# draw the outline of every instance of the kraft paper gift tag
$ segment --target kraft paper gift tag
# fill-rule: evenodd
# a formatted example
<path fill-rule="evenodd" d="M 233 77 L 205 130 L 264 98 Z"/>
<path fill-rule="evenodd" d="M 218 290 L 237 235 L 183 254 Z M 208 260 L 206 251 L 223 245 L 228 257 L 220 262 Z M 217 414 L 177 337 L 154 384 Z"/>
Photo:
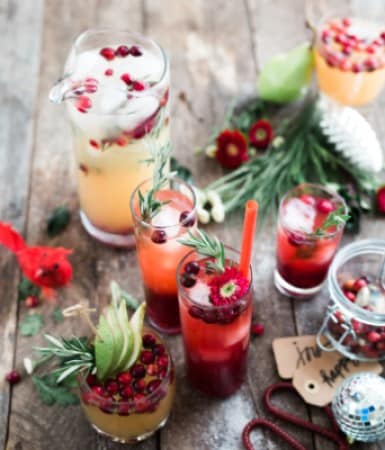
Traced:
<path fill-rule="evenodd" d="M 293 384 L 298 392 L 307 403 L 318 406 L 325 406 L 332 401 L 335 392 L 340 383 L 346 378 L 354 373 L 366 371 L 372 372 L 378 374 L 382 373 L 382 366 L 378 363 L 371 363 L 354 361 L 347 358 L 335 351 L 331 352 L 324 352 L 317 346 L 315 335 L 294 337 L 278 338 L 273 341 L 273 350 L 279 374 L 281 378 L 288 379 L 292 379 Z"/>

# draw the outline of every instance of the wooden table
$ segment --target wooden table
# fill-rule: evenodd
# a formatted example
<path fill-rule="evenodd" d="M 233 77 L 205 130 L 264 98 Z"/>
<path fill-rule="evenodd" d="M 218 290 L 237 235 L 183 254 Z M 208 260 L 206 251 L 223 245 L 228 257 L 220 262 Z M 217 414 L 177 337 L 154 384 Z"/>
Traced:
<path fill-rule="evenodd" d="M 220 173 L 215 163 L 194 155 L 194 149 L 205 142 L 213 126 L 221 120 L 226 105 L 232 96 L 255 92 L 257 68 L 271 55 L 301 42 L 309 34 L 304 25 L 304 6 L 302 0 L 246 1 L 206 0 L 0 0 L 0 33 L 2 40 L 0 55 L 0 218 L 13 223 L 27 238 L 29 243 L 60 245 L 76 249 L 72 258 L 76 273 L 72 285 L 59 293 L 59 304 L 66 307 L 84 296 L 99 308 L 106 304 L 109 281 L 114 278 L 126 289 L 143 298 L 135 252 L 118 251 L 106 248 L 88 237 L 81 225 L 77 214 L 78 204 L 72 167 L 71 138 L 63 109 L 49 103 L 47 92 L 61 73 L 66 56 L 74 38 L 86 28 L 100 26 L 134 29 L 152 36 L 166 48 L 170 56 L 172 75 L 172 128 L 175 153 L 179 160 L 193 168 L 197 183 L 203 185 Z M 252 340 L 247 381 L 237 394 L 225 401 L 209 399 L 192 390 L 186 381 L 180 337 L 166 338 L 177 365 L 178 392 L 172 415 L 166 428 L 136 448 L 142 450 L 233 450 L 242 448 L 240 434 L 246 422 L 256 415 L 265 415 L 261 402 L 262 391 L 269 384 L 278 379 L 271 351 L 273 337 L 317 332 L 327 301 L 326 291 L 310 302 L 292 302 L 280 296 L 273 287 L 272 276 L 274 265 L 274 233 L 272 228 L 259 234 L 253 262 L 255 270 L 255 318 L 266 325 L 265 336 Z M 24 357 L 30 354 L 32 346 L 43 343 L 42 333 L 33 338 L 20 337 L 17 324 L 29 313 L 25 306 L 18 304 L 16 290 L 20 275 L 15 259 L 10 253 L 0 250 L 0 356 L 0 444 L 11 450 L 101 450 L 122 448 L 100 437 L 92 431 L 78 407 L 59 408 L 43 406 L 28 378 L 12 390 L 4 380 L 5 374 L 14 366 L 20 366 Z M 61 236 L 50 240 L 45 233 L 45 218 L 55 206 L 65 203 L 74 213 L 71 225 Z M 236 215 L 214 230 L 225 241 L 239 246 L 241 218 Z M 283 398 L 278 403 L 320 424 L 325 423 L 322 414 L 315 408 L 307 407 L 295 398 Z M 79 333 L 79 323 L 75 321 L 55 325 L 50 316 L 53 305 L 42 307 L 46 319 L 44 330 L 57 334 Z M 333 445 L 291 426 L 286 427 L 309 449 L 334 449 Z M 257 450 L 289 448 L 269 434 L 257 431 L 252 439 Z M 365 220 L 359 238 L 384 236 L 384 220 Z M 385 103 L 384 97 L 367 112 L 383 141 L 385 136 L 381 106 Z M 354 447 L 358 449 L 385 449 L 385 444 Z"/>

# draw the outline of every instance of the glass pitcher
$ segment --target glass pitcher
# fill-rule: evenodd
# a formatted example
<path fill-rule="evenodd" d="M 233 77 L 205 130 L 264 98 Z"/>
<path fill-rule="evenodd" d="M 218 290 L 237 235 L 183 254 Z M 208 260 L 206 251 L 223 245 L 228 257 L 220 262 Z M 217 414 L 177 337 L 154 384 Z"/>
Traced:
<path fill-rule="evenodd" d="M 170 145 L 168 96 L 169 92 L 169 62 L 164 50 L 152 40 L 133 32 L 104 29 L 93 29 L 85 32 L 76 39 L 66 62 L 63 76 L 50 91 L 50 100 L 58 104 L 65 101 L 72 129 L 75 155 L 81 220 L 88 233 L 98 240 L 110 245 L 129 248 L 134 245 L 133 222 L 129 205 L 130 196 L 137 185 L 152 176 L 154 154 L 162 147 Z"/>

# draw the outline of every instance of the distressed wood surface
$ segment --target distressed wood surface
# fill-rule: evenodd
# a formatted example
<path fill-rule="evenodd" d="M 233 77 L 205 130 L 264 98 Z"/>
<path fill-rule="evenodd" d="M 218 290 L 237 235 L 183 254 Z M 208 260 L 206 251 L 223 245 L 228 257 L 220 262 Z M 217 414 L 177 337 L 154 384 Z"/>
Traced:
<path fill-rule="evenodd" d="M 205 142 L 212 129 L 222 118 L 228 101 L 235 95 L 254 93 L 258 68 L 274 53 L 291 48 L 309 36 L 304 24 L 304 0 L 245 0 L 234 2 L 226 0 L 82 0 L 37 0 L 27 2 L 20 0 L 0 0 L 0 30 L 4 40 L 0 78 L 0 217 L 11 222 L 24 233 L 30 243 L 60 245 L 76 248 L 72 258 L 76 276 L 70 287 L 60 291 L 59 304 L 64 307 L 83 297 L 100 309 L 106 302 L 109 281 L 114 278 L 125 288 L 142 299 L 143 295 L 135 253 L 109 249 L 96 243 L 84 232 L 76 213 L 78 208 L 71 150 L 71 136 L 64 109 L 48 103 L 48 90 L 61 73 L 66 56 L 74 38 L 84 29 L 96 26 L 134 29 L 152 36 L 166 48 L 171 60 L 172 86 L 172 138 L 177 158 L 192 168 L 199 186 L 221 173 L 215 163 L 194 155 L 194 149 Z M 139 450 L 239 450 L 243 448 L 240 437 L 242 428 L 256 414 L 266 416 L 260 397 L 265 387 L 278 379 L 271 351 L 271 342 L 274 337 L 317 332 L 328 297 L 324 290 L 314 301 L 293 303 L 279 295 L 273 287 L 272 277 L 275 261 L 275 243 L 274 226 L 258 232 L 258 242 L 254 257 L 255 318 L 266 325 L 265 335 L 251 342 L 247 381 L 237 394 L 223 401 L 209 399 L 191 389 L 185 375 L 180 337 L 165 338 L 176 361 L 178 391 L 172 415 L 166 428 L 144 443 L 133 447 Z M 30 354 L 31 347 L 42 343 L 42 334 L 31 339 L 16 335 L 17 324 L 29 311 L 16 303 L 16 289 L 19 273 L 13 256 L 0 251 L 0 351 L 2 356 L 0 368 L 0 446 L 12 450 L 114 450 L 122 447 L 98 436 L 91 429 L 77 406 L 63 408 L 43 406 L 37 397 L 30 380 L 24 381 L 10 392 L 3 375 L 14 365 L 20 366 L 24 357 Z M 44 231 L 46 215 L 58 204 L 67 204 L 74 213 L 70 227 L 56 239 L 49 239 Z M 319 409 L 306 407 L 295 395 L 277 399 L 277 404 L 317 423 L 325 423 Z M 222 226 L 210 227 L 225 241 L 237 247 L 240 242 L 241 216 L 235 214 Z M 45 332 L 68 335 L 82 327 L 76 321 L 55 325 L 50 316 L 54 306 L 44 305 Z M 332 450 L 333 445 L 304 431 L 284 425 L 309 450 Z M 257 450 L 289 449 L 267 432 L 254 431 L 252 440 Z M 385 104 L 384 96 L 368 113 L 384 143 L 385 131 L 379 112 Z M 379 219 L 364 222 L 360 237 L 381 236 L 383 224 Z M 385 445 L 360 446 L 356 449 L 385 449 Z"/>

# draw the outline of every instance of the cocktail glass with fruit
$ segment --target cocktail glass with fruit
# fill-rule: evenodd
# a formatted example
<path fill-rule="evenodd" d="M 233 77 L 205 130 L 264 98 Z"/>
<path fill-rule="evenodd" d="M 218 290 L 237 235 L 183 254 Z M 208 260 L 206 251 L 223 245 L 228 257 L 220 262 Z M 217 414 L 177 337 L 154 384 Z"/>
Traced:
<path fill-rule="evenodd" d="M 321 288 L 342 236 L 345 223 L 348 218 L 346 205 L 343 199 L 336 193 L 320 185 L 312 184 L 302 184 L 289 191 L 283 198 L 280 204 L 277 229 L 277 266 L 275 272 L 275 285 L 282 294 L 297 298 L 308 298 L 316 294 Z"/>
<path fill-rule="evenodd" d="M 114 441 L 124 443 L 133 443 L 146 439 L 167 422 L 174 396 L 175 386 L 174 368 L 171 357 L 160 339 L 152 330 L 142 328 L 146 304 L 141 304 L 132 317 L 128 320 L 125 300 L 117 296 L 101 315 L 92 341 L 82 338 L 73 338 L 69 340 L 58 340 L 48 335 L 51 347 L 40 349 L 43 355 L 52 355 L 64 358 L 66 362 L 55 373 L 59 375 L 58 382 L 63 383 L 70 374 L 77 376 L 81 406 L 92 427 L 99 433 L 108 437 Z"/>
<path fill-rule="evenodd" d="M 344 105 L 360 106 L 373 101 L 383 88 L 385 81 L 385 27 L 366 18 L 355 16 L 340 17 L 335 16 L 322 20 L 316 34 L 316 40 L 314 52 L 318 83 L 321 91 L 329 97 Z"/>
<path fill-rule="evenodd" d="M 72 128 L 82 223 L 88 232 L 97 239 L 110 245 L 126 247 L 134 246 L 133 221 L 129 206 L 129 199 L 135 187 L 142 181 L 150 177 L 152 172 L 151 154 L 148 141 L 155 141 L 158 147 L 169 145 L 169 119 L 168 104 L 169 82 L 169 65 L 167 57 L 162 48 L 153 41 L 135 33 L 102 29 L 87 31 L 78 37 L 66 62 L 64 76 L 51 90 L 50 99 L 57 103 L 65 101 Z"/>
<path fill-rule="evenodd" d="M 241 271 L 239 252 L 225 246 L 216 238 L 211 237 L 199 230 L 196 235 L 183 240 L 184 245 L 194 248 L 180 262 L 177 272 L 180 312 L 187 373 L 193 386 L 211 396 L 225 397 L 231 395 L 242 385 L 246 372 L 253 304 L 252 273 L 249 263 Z"/>
<path fill-rule="evenodd" d="M 194 231 L 197 227 L 194 192 L 188 184 L 174 176 L 159 180 L 148 180 L 139 185 L 132 195 L 131 202 L 132 214 L 134 218 L 137 254 L 142 274 L 148 317 L 153 327 L 164 333 L 173 334 L 180 332 L 180 325 L 176 271 L 178 263 L 189 250 L 178 241 L 190 231 Z M 156 170 L 155 177 L 160 173 Z"/>

